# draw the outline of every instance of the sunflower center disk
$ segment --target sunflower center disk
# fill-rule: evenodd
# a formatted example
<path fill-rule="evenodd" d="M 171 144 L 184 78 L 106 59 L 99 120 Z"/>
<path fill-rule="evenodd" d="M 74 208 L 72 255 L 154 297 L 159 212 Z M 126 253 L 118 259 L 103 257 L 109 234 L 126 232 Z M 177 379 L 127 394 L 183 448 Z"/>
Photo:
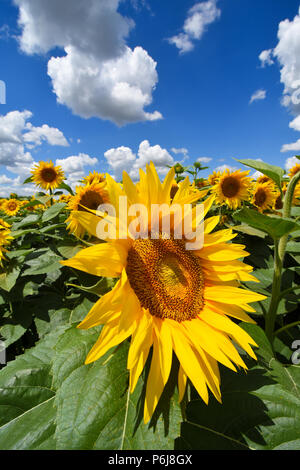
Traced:
<path fill-rule="evenodd" d="M 43 169 L 41 173 L 42 179 L 48 183 L 55 181 L 57 174 L 55 170 L 50 168 L 45 168 L 47 169 Z"/>
<path fill-rule="evenodd" d="M 80 201 L 80 204 L 78 210 L 81 211 L 85 211 L 87 210 L 83 208 L 86 207 L 92 210 L 97 210 L 98 206 L 104 203 L 104 201 L 100 194 L 99 194 L 94 191 L 87 191 L 83 196 Z M 85 207 L 80 207 L 83 206 Z"/>
<path fill-rule="evenodd" d="M 255 195 L 255 204 L 258 206 L 260 206 L 264 204 L 266 200 L 267 197 L 265 191 L 261 189 L 259 189 Z"/>
<path fill-rule="evenodd" d="M 231 198 L 236 196 L 238 194 L 240 187 L 239 183 L 236 179 L 236 178 L 230 176 L 226 178 L 225 178 L 222 184 L 222 191 L 225 197 Z"/>
<path fill-rule="evenodd" d="M 128 254 L 126 271 L 131 286 L 143 307 L 149 310 L 151 315 L 161 318 L 169 318 L 180 322 L 196 318 L 203 308 L 204 304 L 203 294 L 204 286 L 204 279 L 199 259 L 190 251 L 186 251 L 184 241 L 180 240 L 158 238 L 157 240 L 145 239 L 135 240 Z"/>

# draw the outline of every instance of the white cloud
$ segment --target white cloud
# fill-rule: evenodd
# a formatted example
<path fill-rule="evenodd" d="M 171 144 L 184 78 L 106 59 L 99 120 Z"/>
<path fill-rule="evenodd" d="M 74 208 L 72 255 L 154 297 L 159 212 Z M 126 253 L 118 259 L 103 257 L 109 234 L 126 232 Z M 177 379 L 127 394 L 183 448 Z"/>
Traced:
<path fill-rule="evenodd" d="M 274 62 L 272 58 L 271 58 L 273 54 L 273 49 L 268 49 L 270 50 L 266 50 L 262 51 L 260 55 L 259 54 L 259 59 L 261 62 L 261 67 L 263 67 L 263 69 L 266 65 L 270 65 L 274 64 Z"/>
<path fill-rule="evenodd" d="M 171 151 L 175 154 L 183 154 L 185 157 L 188 153 L 188 149 L 184 148 L 173 148 L 175 147 L 171 148 Z"/>
<path fill-rule="evenodd" d="M 297 157 L 293 156 L 293 157 L 288 158 L 285 163 L 285 169 L 288 171 L 294 166 L 297 164 L 299 164 L 299 159 Z"/>
<path fill-rule="evenodd" d="M 298 115 L 294 120 L 289 123 L 289 127 L 297 131 L 300 131 L 300 115 Z"/>
<path fill-rule="evenodd" d="M 296 142 L 289 144 L 284 144 L 281 149 L 281 152 L 285 152 L 296 151 L 300 151 L 300 140 L 299 138 Z"/>
<path fill-rule="evenodd" d="M 299 10 L 299 14 L 291 21 L 287 19 L 279 23 L 278 36 L 279 41 L 273 52 L 274 57 L 276 57 L 281 67 L 281 81 L 284 85 L 284 94 L 285 96 L 284 105 L 289 107 L 298 114 L 300 111 L 300 36 L 300 8 Z"/>
<path fill-rule="evenodd" d="M 69 146 L 69 144 L 62 132 L 58 128 L 49 127 L 46 123 L 40 127 L 34 127 L 31 123 L 27 123 L 26 128 L 26 132 L 23 136 L 25 142 L 33 146 L 37 146 L 41 145 L 43 141 L 44 141 L 53 146 Z"/>
<path fill-rule="evenodd" d="M 67 106 L 75 113 L 85 118 L 96 117 L 115 122 L 118 126 L 131 122 L 162 119 L 162 115 L 158 111 L 148 112 L 143 109 L 152 103 L 152 95 L 158 80 L 155 62 L 142 47 L 135 47 L 133 50 L 126 45 L 125 40 L 135 22 L 122 16 L 117 10 L 121 0 L 76 0 L 76 8 L 74 8 L 74 0 L 20 0 L 13 0 L 19 7 L 19 23 L 23 32 L 19 39 L 22 50 L 29 54 L 49 52 L 56 47 L 64 49 L 65 55 L 61 57 L 51 57 L 48 63 L 48 74 L 52 80 L 53 90 L 57 96 L 57 101 Z"/>
<path fill-rule="evenodd" d="M 193 7 L 188 10 L 188 14 L 183 26 L 183 31 L 176 35 L 168 39 L 169 43 L 176 46 L 181 54 L 191 51 L 194 47 L 193 40 L 200 40 L 206 30 L 208 25 L 216 21 L 220 17 L 221 13 L 220 9 L 217 8 L 217 0 L 207 0 L 209 1 L 196 3 Z"/>
<path fill-rule="evenodd" d="M 26 110 L 21 112 L 19 111 L 12 111 L 4 115 L 0 116 L 0 144 L 5 143 L 22 143 L 22 133 L 25 129 L 26 121 L 32 117 L 32 113 Z"/>
<path fill-rule="evenodd" d="M 209 157 L 201 157 L 197 159 L 197 162 L 204 163 L 208 163 L 213 159 Z"/>
<path fill-rule="evenodd" d="M 105 152 L 104 155 L 109 165 L 112 169 L 115 177 L 118 181 L 122 179 L 122 174 L 125 169 L 133 180 L 137 180 L 139 177 L 139 169 L 141 168 L 145 169 L 146 164 L 151 161 L 155 164 L 157 171 L 160 175 L 165 175 L 169 169 L 166 165 L 174 165 L 174 160 L 167 150 L 157 145 L 151 146 L 148 140 L 145 140 L 140 143 L 137 154 L 133 153 L 132 149 L 128 147 L 123 147 L 113 148 Z"/>
<path fill-rule="evenodd" d="M 98 163 L 98 159 L 94 157 L 90 157 L 90 156 L 84 153 L 80 153 L 79 155 L 74 156 L 70 156 L 66 158 L 62 159 L 57 159 L 55 165 L 61 166 L 66 175 L 67 183 L 72 186 L 75 184 L 87 174 L 85 168 L 88 167 L 94 166 Z"/>
<path fill-rule="evenodd" d="M 255 101 L 260 100 L 264 100 L 266 97 L 266 90 L 260 89 L 253 93 L 253 94 L 250 99 L 250 102 L 248 103 L 252 104 Z"/>
<path fill-rule="evenodd" d="M 228 169 L 228 170 L 232 172 L 237 170 L 238 168 L 230 166 L 231 165 L 224 164 L 224 165 L 216 167 L 215 170 L 216 171 L 223 172 Z"/>
<path fill-rule="evenodd" d="M 0 167 L 3 166 L 10 172 L 19 176 L 12 178 L 2 175 L 1 186 L 1 194 L 8 194 L 11 192 L 17 192 L 20 194 L 28 194 L 32 193 L 32 187 L 23 187 L 22 182 L 30 175 L 30 171 L 34 163 L 34 159 L 29 150 L 37 146 L 42 144 L 43 141 L 50 145 L 57 145 L 64 146 L 68 145 L 67 141 L 61 131 L 45 124 L 40 127 L 34 127 L 28 120 L 32 118 L 32 113 L 27 110 L 23 111 L 12 111 L 4 115 L 0 116 Z"/>

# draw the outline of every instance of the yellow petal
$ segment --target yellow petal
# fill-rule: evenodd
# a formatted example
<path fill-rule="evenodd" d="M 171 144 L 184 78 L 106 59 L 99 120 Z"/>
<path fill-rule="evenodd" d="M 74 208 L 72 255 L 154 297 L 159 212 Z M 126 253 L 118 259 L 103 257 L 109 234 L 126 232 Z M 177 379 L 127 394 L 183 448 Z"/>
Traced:
<path fill-rule="evenodd" d="M 98 244 L 80 251 L 71 259 L 61 262 L 62 265 L 71 267 L 97 276 L 112 277 L 119 277 L 123 268 L 126 264 L 127 252 L 122 245 L 116 242 L 112 242 L 108 243 L 104 243 Z"/>

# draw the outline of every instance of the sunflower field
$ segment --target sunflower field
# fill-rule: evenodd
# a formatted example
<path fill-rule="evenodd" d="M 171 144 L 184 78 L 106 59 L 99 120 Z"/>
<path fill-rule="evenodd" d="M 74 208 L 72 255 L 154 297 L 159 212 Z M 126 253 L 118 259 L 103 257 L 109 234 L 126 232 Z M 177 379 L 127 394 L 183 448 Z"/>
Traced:
<path fill-rule="evenodd" d="M 238 160 L 241 170 L 210 173 L 207 179 L 201 178 L 201 163 L 186 168 L 177 163 L 161 181 L 152 162 L 142 171 L 138 182 L 133 182 L 125 171 L 121 183 L 108 174 L 90 173 L 73 189 L 66 184 L 63 170 L 50 162 L 39 162 L 24 184 L 35 183 L 36 191 L 30 199 L 14 194 L 0 202 L 0 449 L 17 450 L 300 450 L 300 320 L 299 309 L 300 287 L 300 161 L 287 173 L 279 167 L 255 160 Z M 159 213 L 159 224 L 153 237 L 149 232 L 153 205 L 165 205 L 172 213 L 169 235 L 162 230 L 163 214 Z M 204 242 L 196 249 L 187 249 L 186 241 L 193 239 L 190 233 L 178 238 L 176 230 L 184 226 L 189 215 L 193 229 L 201 227 Z M 144 206 L 137 221 L 127 208 L 133 205 Z M 137 230 L 146 229 L 147 236 L 132 237 L 132 222 Z M 107 238 L 99 236 L 99 223 L 107 228 Z M 114 215 L 98 208 L 107 205 L 115 208 Z M 184 205 L 189 205 L 189 213 L 176 217 Z M 256 179 L 250 176 L 253 169 L 260 173 Z"/>

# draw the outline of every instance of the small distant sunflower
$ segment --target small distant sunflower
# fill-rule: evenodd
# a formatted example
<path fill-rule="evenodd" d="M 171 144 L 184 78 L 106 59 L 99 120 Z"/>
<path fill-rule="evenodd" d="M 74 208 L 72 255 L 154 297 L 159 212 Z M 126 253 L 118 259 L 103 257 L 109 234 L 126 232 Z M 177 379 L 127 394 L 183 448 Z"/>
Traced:
<path fill-rule="evenodd" d="M 13 199 L 7 199 L 3 204 L 2 206 L 2 210 L 9 216 L 15 216 L 19 211 L 21 206 L 21 202 L 19 200 Z"/>
<path fill-rule="evenodd" d="M 266 182 L 263 183 L 257 183 L 254 187 L 251 201 L 254 206 L 258 208 L 259 212 L 263 212 L 267 210 L 272 210 L 276 202 L 278 195 L 278 193 L 274 190 L 273 186 Z"/>
<path fill-rule="evenodd" d="M 5 229 L 10 229 L 11 225 L 6 222 L 1 218 L 0 219 L 0 230 Z"/>
<path fill-rule="evenodd" d="M 247 176 L 250 171 L 241 171 L 239 170 L 231 172 L 228 168 L 221 175 L 217 182 L 213 187 L 213 191 L 216 196 L 215 202 L 220 205 L 226 204 L 229 208 L 233 209 L 237 209 L 241 205 L 241 201 L 245 200 L 249 200 L 249 196 L 251 184 L 251 178 Z"/>
<path fill-rule="evenodd" d="M 0 226 L 0 266 L 2 266 L 2 261 L 5 256 L 4 255 L 7 251 L 5 247 L 5 246 L 9 244 L 13 238 L 13 237 L 10 236 L 11 231 L 7 228 L 2 228 L 2 226 Z"/>
<path fill-rule="evenodd" d="M 202 221 L 197 214 L 196 207 L 190 206 L 193 224 L 203 224 L 204 234 L 204 246 L 198 250 L 187 250 L 184 239 L 174 239 L 175 226 L 173 221 L 170 236 L 166 238 L 160 232 L 157 238 L 132 238 L 128 226 L 122 233 L 122 237 L 98 244 L 82 250 L 72 258 L 61 264 L 99 276 L 118 278 L 115 287 L 97 301 L 85 319 L 80 323 L 79 328 L 87 329 L 104 324 L 99 338 L 87 356 L 86 363 L 90 363 L 100 358 L 111 348 L 116 346 L 131 336 L 127 367 L 130 372 L 130 391 L 133 392 L 152 348 L 152 358 L 146 385 L 144 409 L 144 422 L 149 421 L 157 405 L 170 374 L 174 352 L 180 364 L 178 376 L 179 400 L 183 399 L 188 377 L 206 404 L 209 402 L 209 389 L 217 400 L 221 402 L 219 362 L 236 372 L 236 367 L 247 368 L 232 341 L 233 340 L 251 356 L 256 357 L 251 347 L 256 345 L 252 338 L 227 316 L 244 321 L 253 322 L 244 311 L 254 311 L 247 303 L 262 300 L 266 297 L 238 286 L 240 281 L 257 280 L 250 274 L 252 268 L 238 260 L 248 255 L 243 245 L 229 243 L 235 236 L 230 229 L 214 231 L 219 221 L 218 215 L 203 220 L 213 203 L 214 195 L 205 200 Z M 145 173 L 140 171 L 141 183 L 138 190 L 127 174 L 123 173 L 123 190 L 130 204 L 141 204 L 150 209 L 153 204 L 182 205 L 197 201 L 198 194 L 190 195 L 188 183 L 181 185 L 172 202 L 170 193 L 174 177 L 174 169 L 170 170 L 162 184 L 153 165 L 149 164 Z M 76 217 L 95 236 L 99 217 L 88 212 L 76 212 Z M 111 184 L 112 194 L 120 194 L 118 183 Z M 151 213 L 149 209 L 143 224 L 151 226 Z M 117 209 L 116 226 L 121 223 Z"/>
<path fill-rule="evenodd" d="M 290 170 L 289 173 L 289 177 L 291 178 L 295 176 L 300 170 L 300 162 L 299 164 L 295 164 Z"/>
<path fill-rule="evenodd" d="M 68 225 L 68 229 L 76 236 L 80 238 L 85 234 L 86 230 L 80 223 L 77 218 L 74 217 L 72 211 L 87 211 L 87 209 L 93 210 L 97 210 L 98 206 L 109 202 L 109 198 L 108 193 L 106 187 L 106 183 L 94 183 L 84 186 L 76 186 L 76 194 L 70 198 L 67 209 L 71 211 L 71 212 L 66 222 Z"/>
<path fill-rule="evenodd" d="M 101 183 L 103 183 L 105 180 L 105 175 L 95 171 L 92 173 L 91 171 L 88 176 L 84 177 L 82 181 L 84 184 Z"/>
<path fill-rule="evenodd" d="M 208 176 L 208 183 L 210 186 L 214 186 L 219 178 L 220 178 L 221 174 L 221 172 L 217 171 L 213 171 L 213 173 Z"/>
<path fill-rule="evenodd" d="M 60 166 L 54 166 L 53 161 L 47 162 L 40 161 L 34 168 L 31 172 L 33 176 L 32 179 L 35 184 L 46 190 L 52 190 L 57 188 L 61 184 L 65 177 L 63 172 Z"/>
<path fill-rule="evenodd" d="M 59 201 L 61 203 L 67 203 L 71 200 L 72 196 L 70 195 L 62 194 L 61 196 L 60 194 Z"/>
<path fill-rule="evenodd" d="M 265 175 L 262 175 L 258 177 L 256 181 L 258 183 L 268 183 L 273 186 L 274 185 L 274 181 L 272 179 Z"/>

